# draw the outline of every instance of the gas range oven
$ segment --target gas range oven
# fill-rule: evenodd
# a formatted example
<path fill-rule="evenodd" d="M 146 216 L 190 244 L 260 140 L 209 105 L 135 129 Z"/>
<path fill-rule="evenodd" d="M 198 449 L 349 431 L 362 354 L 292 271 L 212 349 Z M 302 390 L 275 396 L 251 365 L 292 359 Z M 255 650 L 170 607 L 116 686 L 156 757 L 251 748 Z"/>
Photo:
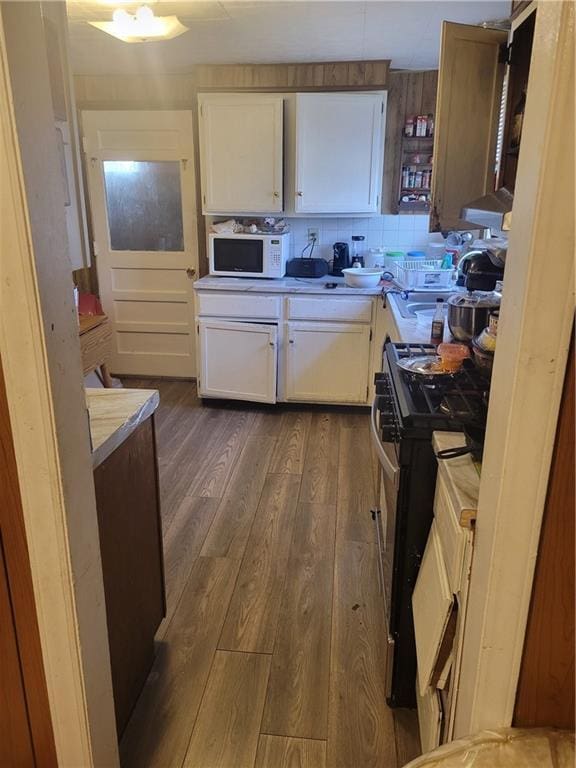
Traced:
<path fill-rule="evenodd" d="M 460 431 L 466 423 L 485 424 L 490 386 L 469 360 L 457 375 L 432 379 L 408 374 L 396 365 L 400 359 L 411 356 L 436 354 L 435 346 L 424 344 L 393 343 L 388 340 L 384 347 L 382 372 L 375 377 L 376 396 L 372 406 L 371 422 L 373 442 L 381 467 L 380 509 L 373 510 L 380 553 L 379 572 L 385 607 L 388 636 L 386 671 L 387 701 L 392 707 L 415 707 L 416 656 L 411 598 L 432 521 L 437 465 L 432 446 L 432 431 Z"/>

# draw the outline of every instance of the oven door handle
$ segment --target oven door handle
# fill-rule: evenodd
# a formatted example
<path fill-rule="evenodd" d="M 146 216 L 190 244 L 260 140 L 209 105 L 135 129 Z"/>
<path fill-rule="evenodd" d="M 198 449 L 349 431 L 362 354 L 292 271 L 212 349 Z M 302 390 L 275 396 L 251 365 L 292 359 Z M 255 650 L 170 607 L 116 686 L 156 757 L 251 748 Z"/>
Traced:
<path fill-rule="evenodd" d="M 372 402 L 371 411 L 371 419 L 370 419 L 373 442 L 380 465 L 397 490 L 399 483 L 399 468 L 393 464 L 385 452 L 380 439 L 377 417 L 378 409 L 377 411 L 378 396 L 376 396 Z"/>

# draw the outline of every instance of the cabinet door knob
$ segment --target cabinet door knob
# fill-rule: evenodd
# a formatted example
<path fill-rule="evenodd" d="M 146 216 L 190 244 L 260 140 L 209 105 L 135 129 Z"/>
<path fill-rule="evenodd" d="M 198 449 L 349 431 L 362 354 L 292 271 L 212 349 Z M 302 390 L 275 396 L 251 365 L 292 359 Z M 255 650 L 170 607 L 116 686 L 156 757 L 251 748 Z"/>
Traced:
<path fill-rule="evenodd" d="M 188 278 L 191 279 L 196 275 L 196 270 L 193 268 L 190 267 L 186 269 L 186 273 Z"/>
<path fill-rule="evenodd" d="M 300 198 L 301 197 L 303 196 L 303 192 L 302 191 L 298 191 L 297 194 Z"/>
<path fill-rule="evenodd" d="M 294 344 L 294 339 L 289 339 L 289 343 L 292 344 Z"/>
<path fill-rule="evenodd" d="M 279 194 L 276 190 L 273 194 L 274 197 L 277 198 L 279 197 Z"/>
<path fill-rule="evenodd" d="M 275 346 L 275 342 L 271 341 L 269 341 L 269 346 L 273 347 Z"/>

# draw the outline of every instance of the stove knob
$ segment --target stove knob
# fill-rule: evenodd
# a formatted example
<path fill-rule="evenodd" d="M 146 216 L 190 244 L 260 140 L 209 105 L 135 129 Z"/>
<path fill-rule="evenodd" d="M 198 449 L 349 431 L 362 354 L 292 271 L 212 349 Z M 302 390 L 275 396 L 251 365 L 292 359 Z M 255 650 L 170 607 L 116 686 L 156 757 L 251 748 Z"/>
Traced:
<path fill-rule="evenodd" d="M 382 433 L 384 442 L 397 442 L 397 431 L 393 425 L 387 425 L 382 428 Z"/>

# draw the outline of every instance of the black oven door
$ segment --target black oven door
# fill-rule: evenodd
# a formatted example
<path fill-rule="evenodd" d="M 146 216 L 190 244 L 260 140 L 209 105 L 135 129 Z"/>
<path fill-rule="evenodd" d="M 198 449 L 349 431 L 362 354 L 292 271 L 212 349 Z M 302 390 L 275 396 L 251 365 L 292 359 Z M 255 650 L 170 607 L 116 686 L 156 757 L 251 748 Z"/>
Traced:
<path fill-rule="evenodd" d="M 382 428 L 381 419 L 390 420 L 394 412 L 387 409 L 393 409 L 391 402 L 381 395 L 377 395 L 372 405 L 371 420 L 372 441 L 380 465 L 378 485 L 379 508 L 374 515 L 379 553 L 379 571 L 384 605 L 387 634 L 386 682 L 387 698 L 391 696 L 392 678 L 395 640 L 391 625 L 392 590 L 394 561 L 394 545 L 396 534 L 396 525 L 398 501 L 398 494 L 400 483 L 400 466 L 398 460 L 398 446 L 393 437 L 394 433 Z M 383 433 L 390 441 L 382 440 Z"/>
<path fill-rule="evenodd" d="M 264 270 L 264 243 L 262 239 L 227 238 L 221 237 L 213 239 L 213 258 L 214 272 L 262 275 Z"/>

